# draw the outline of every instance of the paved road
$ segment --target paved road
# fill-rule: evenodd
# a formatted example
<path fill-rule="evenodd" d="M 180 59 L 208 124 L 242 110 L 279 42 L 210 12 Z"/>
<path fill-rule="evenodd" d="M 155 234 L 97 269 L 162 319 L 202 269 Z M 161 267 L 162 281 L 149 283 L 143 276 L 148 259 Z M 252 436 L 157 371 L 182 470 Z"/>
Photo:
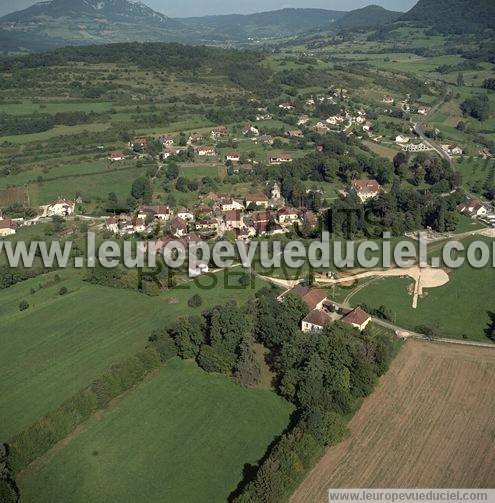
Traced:
<path fill-rule="evenodd" d="M 450 155 L 446 152 L 435 142 L 428 138 L 425 134 L 425 125 L 433 115 L 444 103 L 443 100 L 432 107 L 422 120 L 417 123 L 413 123 L 413 128 L 416 133 L 426 145 L 435 150 L 442 158 L 446 160 L 452 165 L 452 159 Z"/>
<path fill-rule="evenodd" d="M 412 338 L 434 342 L 462 345 L 469 346 L 482 347 L 491 349 L 495 349 L 495 344 L 472 341 L 444 338 L 435 338 L 433 339 L 419 333 L 405 329 L 394 324 L 383 320 L 378 318 L 373 317 L 372 320 L 374 323 L 378 325 L 388 329 L 393 330 L 397 333 L 402 334 L 408 338 Z"/>

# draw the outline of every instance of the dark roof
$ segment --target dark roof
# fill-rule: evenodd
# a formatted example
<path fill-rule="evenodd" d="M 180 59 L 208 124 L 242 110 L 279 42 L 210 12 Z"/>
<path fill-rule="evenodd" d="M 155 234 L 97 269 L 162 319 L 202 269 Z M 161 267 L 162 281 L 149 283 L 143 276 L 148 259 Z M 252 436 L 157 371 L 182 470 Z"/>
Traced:
<path fill-rule="evenodd" d="M 303 320 L 305 322 L 322 327 L 323 327 L 331 323 L 331 319 L 327 312 L 322 310 L 315 309 L 309 313 Z"/>

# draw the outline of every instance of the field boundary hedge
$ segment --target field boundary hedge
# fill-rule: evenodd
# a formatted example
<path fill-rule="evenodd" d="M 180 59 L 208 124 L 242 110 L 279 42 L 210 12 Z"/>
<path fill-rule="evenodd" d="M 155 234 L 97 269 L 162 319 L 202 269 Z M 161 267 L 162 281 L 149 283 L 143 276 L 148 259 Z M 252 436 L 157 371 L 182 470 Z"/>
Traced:
<path fill-rule="evenodd" d="M 90 386 L 84 388 L 65 401 L 56 409 L 45 415 L 22 431 L 13 436 L 7 443 L 9 450 L 9 457 L 8 464 L 13 473 L 17 473 L 44 454 L 71 433 L 94 413 L 107 407 L 111 400 L 143 381 L 147 374 L 161 366 L 163 361 L 158 351 L 154 346 L 150 345 L 140 352 L 113 366 L 101 376 L 95 379 Z"/>

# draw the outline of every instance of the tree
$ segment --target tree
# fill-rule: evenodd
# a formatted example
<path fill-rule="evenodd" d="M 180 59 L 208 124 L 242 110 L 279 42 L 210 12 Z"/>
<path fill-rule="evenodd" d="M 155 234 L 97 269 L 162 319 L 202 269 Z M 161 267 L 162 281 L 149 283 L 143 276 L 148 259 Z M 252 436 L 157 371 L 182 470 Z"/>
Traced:
<path fill-rule="evenodd" d="M 486 95 L 479 95 L 466 99 L 461 105 L 461 110 L 465 115 L 469 115 L 476 119 L 480 121 L 485 121 L 489 118 L 490 114 L 490 101 Z"/>
<path fill-rule="evenodd" d="M 178 319 L 176 325 L 171 331 L 171 335 L 176 344 L 179 356 L 184 359 L 193 358 L 197 356 L 201 345 L 204 341 L 203 324 L 202 320 L 197 317 L 193 317 L 187 318 L 183 317 Z"/>
<path fill-rule="evenodd" d="M 236 364 L 234 372 L 234 377 L 238 383 L 246 387 L 251 387 L 255 386 L 260 382 L 261 376 L 261 369 L 260 364 L 257 359 L 256 353 L 254 347 L 254 339 L 250 336 L 246 336 L 242 341 L 239 348 L 239 357 Z"/>
<path fill-rule="evenodd" d="M 328 446 L 335 445 L 343 439 L 348 432 L 345 420 L 341 415 L 335 412 L 322 410 L 319 408 L 315 408 L 307 413 L 306 420 L 309 432 L 313 434 L 320 444 L 324 446 Z"/>
<path fill-rule="evenodd" d="M 165 171 L 165 179 L 168 181 L 172 181 L 176 179 L 179 175 L 179 169 L 176 163 L 172 162 L 170 162 Z"/>
<path fill-rule="evenodd" d="M 464 86 L 465 85 L 464 76 L 462 72 L 459 72 L 457 76 L 457 86 L 460 87 Z"/>
<path fill-rule="evenodd" d="M 61 287 L 59 291 L 59 295 L 62 296 L 66 295 L 68 293 L 68 289 L 64 286 L 65 287 Z"/>
<path fill-rule="evenodd" d="M 215 348 L 206 344 L 202 346 L 198 355 L 197 362 L 200 367 L 207 372 L 224 373 L 222 374 L 230 375 L 235 363 L 235 355 L 232 353 L 222 348 Z"/>
<path fill-rule="evenodd" d="M 108 195 L 108 200 L 109 206 L 113 209 L 117 208 L 118 204 L 118 198 L 115 192 L 110 192 Z"/>
<path fill-rule="evenodd" d="M 201 306 L 203 302 L 202 297 L 198 294 L 194 294 L 188 301 L 188 306 L 192 308 L 196 308 Z"/>
<path fill-rule="evenodd" d="M 283 301 L 283 305 L 285 309 L 285 313 L 290 320 L 292 324 L 299 326 L 302 320 L 309 312 L 308 306 L 306 304 L 300 297 L 294 294 L 289 294 L 284 297 Z"/>
<path fill-rule="evenodd" d="M 141 199 L 143 196 L 145 192 L 146 179 L 144 177 L 140 177 L 136 179 L 135 179 L 132 185 L 131 190 L 131 194 L 134 199 Z"/>

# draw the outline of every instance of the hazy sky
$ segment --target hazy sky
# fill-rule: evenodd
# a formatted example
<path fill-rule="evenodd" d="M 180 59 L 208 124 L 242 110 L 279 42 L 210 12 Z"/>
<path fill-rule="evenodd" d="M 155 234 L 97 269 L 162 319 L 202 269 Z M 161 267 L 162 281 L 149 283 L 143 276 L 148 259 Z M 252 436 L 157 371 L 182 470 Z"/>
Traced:
<path fill-rule="evenodd" d="M 417 0 L 252 0 L 248 2 L 244 0 L 144 0 L 144 3 L 156 10 L 172 17 L 178 17 L 199 16 L 217 14 L 242 13 L 242 14 L 279 9 L 286 7 L 313 7 L 347 11 L 374 3 L 391 10 L 406 11 L 414 5 Z M 0 15 L 23 9 L 36 2 L 32 0 L 0 0 Z"/>

